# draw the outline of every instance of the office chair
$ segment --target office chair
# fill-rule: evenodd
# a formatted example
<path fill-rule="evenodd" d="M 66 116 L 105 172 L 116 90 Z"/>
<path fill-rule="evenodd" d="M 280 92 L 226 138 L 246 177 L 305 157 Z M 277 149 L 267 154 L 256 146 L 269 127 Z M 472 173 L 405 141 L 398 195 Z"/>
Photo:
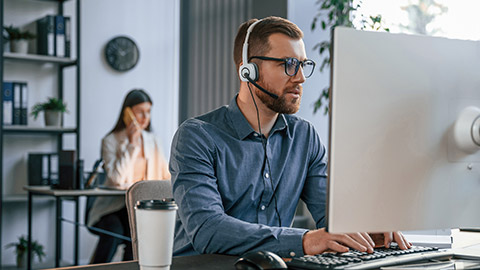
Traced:
<path fill-rule="evenodd" d="M 170 180 L 149 180 L 147 181 L 139 181 L 134 184 L 127 190 L 126 195 L 126 205 L 128 214 L 131 233 L 132 246 L 133 252 L 133 256 L 134 260 L 138 260 L 138 250 L 137 239 L 136 224 L 134 208 L 137 201 L 144 200 L 170 198 L 172 197 L 172 188 Z"/>
<path fill-rule="evenodd" d="M 100 170 L 103 164 L 103 160 L 101 158 L 97 160 L 96 161 L 91 172 L 86 179 L 89 181 L 85 184 L 87 189 L 88 188 L 94 188 L 98 186 L 103 185 L 106 179 L 106 177 L 105 172 L 101 171 Z M 97 197 L 95 196 L 88 196 L 87 198 L 85 210 L 84 223 L 86 226 L 88 223 L 88 219 L 89 213 L 92 208 L 95 201 Z M 99 233 L 87 227 L 88 230 L 92 233 L 96 235 L 100 234 Z"/>

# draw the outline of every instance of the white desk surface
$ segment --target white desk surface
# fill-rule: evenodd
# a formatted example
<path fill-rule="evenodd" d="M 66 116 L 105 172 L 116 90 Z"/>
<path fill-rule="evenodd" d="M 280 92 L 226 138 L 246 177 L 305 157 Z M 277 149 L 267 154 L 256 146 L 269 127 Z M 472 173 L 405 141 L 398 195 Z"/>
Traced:
<path fill-rule="evenodd" d="M 459 231 L 459 229 L 452 229 L 452 233 L 453 241 L 452 247 L 453 249 L 462 248 L 469 248 L 469 247 L 473 248 L 478 249 L 480 254 L 480 233 L 478 232 L 471 232 Z"/>

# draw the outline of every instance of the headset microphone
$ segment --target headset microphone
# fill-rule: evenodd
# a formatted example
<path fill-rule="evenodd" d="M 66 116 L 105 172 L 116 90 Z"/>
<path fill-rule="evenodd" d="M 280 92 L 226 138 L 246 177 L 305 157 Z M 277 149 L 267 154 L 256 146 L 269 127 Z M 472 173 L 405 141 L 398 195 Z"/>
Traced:
<path fill-rule="evenodd" d="M 268 91 L 256 83 L 255 81 L 251 80 L 251 79 L 247 74 L 247 77 L 248 81 L 258 88 L 259 89 L 271 97 L 275 99 L 278 99 L 279 98 L 278 95 L 275 94 Z"/>
<path fill-rule="evenodd" d="M 249 37 L 253 29 L 256 24 L 262 21 L 262 19 L 257 21 L 250 25 L 247 31 L 242 51 L 242 64 L 239 68 L 239 76 L 242 81 L 249 82 L 256 86 L 259 89 L 274 99 L 279 99 L 278 95 L 272 93 L 260 86 L 256 82 L 258 79 L 258 68 L 256 64 L 248 62 L 248 48 L 249 44 L 248 43 Z"/>

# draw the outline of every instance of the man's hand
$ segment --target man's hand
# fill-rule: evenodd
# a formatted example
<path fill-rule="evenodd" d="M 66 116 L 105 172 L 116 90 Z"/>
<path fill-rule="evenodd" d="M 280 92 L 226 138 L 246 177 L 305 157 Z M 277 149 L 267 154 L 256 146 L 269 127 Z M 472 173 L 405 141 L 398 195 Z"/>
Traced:
<path fill-rule="evenodd" d="M 349 247 L 363 252 L 373 252 L 373 248 L 375 244 L 371 237 L 366 233 L 338 234 L 333 234 L 326 232 L 324 228 L 316 230 L 307 232 L 303 237 L 303 247 L 305 255 L 313 255 L 322 253 L 326 251 L 343 252 L 347 252 L 349 249 Z"/>
<path fill-rule="evenodd" d="M 378 233 L 374 234 L 362 233 L 340 234 L 333 234 L 326 232 L 324 228 L 316 230 L 307 232 L 303 237 L 303 247 L 305 255 L 313 255 L 322 253 L 327 251 L 340 252 L 345 252 L 349 251 L 349 248 L 364 252 L 372 253 L 374 247 L 384 246 L 388 248 L 391 242 L 396 241 L 401 249 L 407 249 L 411 247 L 411 243 L 408 242 L 400 232 Z"/>
<path fill-rule="evenodd" d="M 370 235 L 373 240 L 375 243 L 375 247 L 380 247 L 385 246 L 383 247 L 389 248 L 392 242 L 396 242 L 398 244 L 399 248 L 403 250 L 408 249 L 412 247 L 412 244 L 408 241 L 406 239 L 401 232 L 387 232 L 385 233 L 371 233 Z"/>

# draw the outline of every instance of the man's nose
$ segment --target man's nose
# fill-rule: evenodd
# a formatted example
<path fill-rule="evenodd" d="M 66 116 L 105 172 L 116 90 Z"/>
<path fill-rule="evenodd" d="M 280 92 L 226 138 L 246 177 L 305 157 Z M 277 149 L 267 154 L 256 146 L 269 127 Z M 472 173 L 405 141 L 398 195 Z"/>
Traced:
<path fill-rule="evenodd" d="M 301 83 L 305 82 L 306 78 L 304 74 L 303 68 L 304 67 L 300 66 L 297 73 L 293 77 L 293 81 L 297 83 Z"/>

